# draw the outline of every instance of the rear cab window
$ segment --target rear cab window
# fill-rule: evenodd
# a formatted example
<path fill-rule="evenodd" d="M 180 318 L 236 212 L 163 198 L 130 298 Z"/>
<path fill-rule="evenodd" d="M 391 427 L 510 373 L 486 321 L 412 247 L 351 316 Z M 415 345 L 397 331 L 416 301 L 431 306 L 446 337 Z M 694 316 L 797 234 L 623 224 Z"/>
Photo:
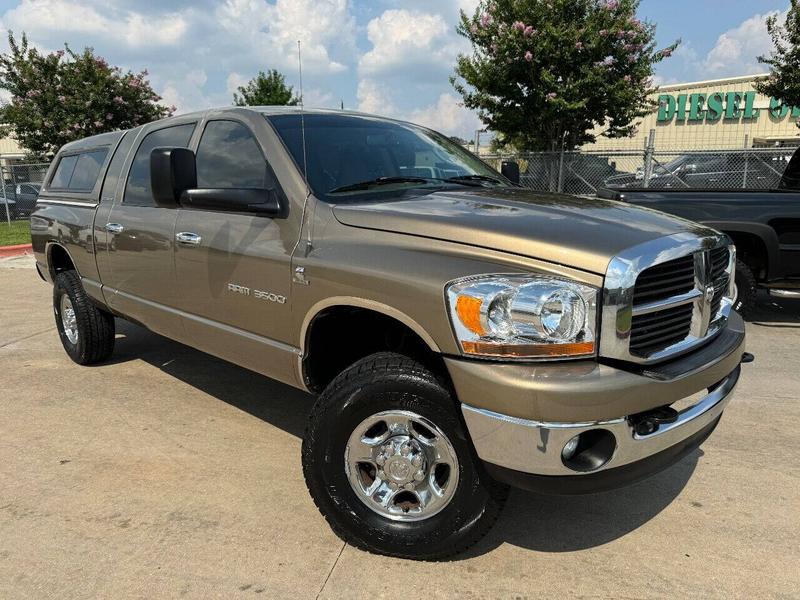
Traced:
<path fill-rule="evenodd" d="M 48 186 L 50 190 L 61 191 L 88 192 L 92 191 L 97 181 L 109 150 L 108 145 L 61 157 Z"/>

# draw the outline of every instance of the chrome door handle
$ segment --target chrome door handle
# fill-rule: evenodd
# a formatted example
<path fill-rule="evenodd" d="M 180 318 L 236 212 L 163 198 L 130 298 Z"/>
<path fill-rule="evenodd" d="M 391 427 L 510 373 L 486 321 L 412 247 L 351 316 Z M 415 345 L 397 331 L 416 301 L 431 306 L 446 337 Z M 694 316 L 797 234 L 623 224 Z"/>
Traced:
<path fill-rule="evenodd" d="M 195 246 L 199 245 L 202 239 L 198 234 L 190 232 L 181 232 L 176 234 L 176 238 L 177 242 L 184 245 L 188 245 Z"/>
<path fill-rule="evenodd" d="M 119 234 L 123 232 L 124 228 L 122 224 L 116 223 L 107 223 L 105 226 L 105 230 L 109 233 L 115 234 Z"/>

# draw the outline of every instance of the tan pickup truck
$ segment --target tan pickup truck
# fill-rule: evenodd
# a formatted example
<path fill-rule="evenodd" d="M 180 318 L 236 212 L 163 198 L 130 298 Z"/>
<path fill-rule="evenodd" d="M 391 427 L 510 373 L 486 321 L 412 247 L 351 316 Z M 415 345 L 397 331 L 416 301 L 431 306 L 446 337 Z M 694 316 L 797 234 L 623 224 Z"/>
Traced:
<path fill-rule="evenodd" d="M 418 559 L 440 559 L 471 546 L 492 526 L 502 506 L 508 484 L 555 493 L 586 493 L 617 487 L 659 471 L 698 447 L 718 424 L 746 361 L 743 320 L 733 311 L 735 251 L 728 238 L 711 229 L 660 213 L 612 201 L 531 192 L 516 185 L 513 164 L 501 174 L 439 133 L 407 123 L 359 113 L 256 107 L 214 110 L 171 118 L 127 131 L 104 134 L 65 145 L 52 163 L 30 223 L 38 271 L 53 286 L 54 315 L 66 353 L 79 365 L 103 361 L 113 352 L 116 317 L 136 322 L 156 332 L 318 396 L 302 446 L 302 465 L 311 496 L 340 537 L 370 551 Z"/>

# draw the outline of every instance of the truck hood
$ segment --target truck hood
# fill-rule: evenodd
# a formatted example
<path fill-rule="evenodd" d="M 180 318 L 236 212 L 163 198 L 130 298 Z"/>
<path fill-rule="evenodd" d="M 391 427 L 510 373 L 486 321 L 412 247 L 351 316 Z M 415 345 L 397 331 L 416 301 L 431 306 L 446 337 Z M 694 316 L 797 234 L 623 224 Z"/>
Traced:
<path fill-rule="evenodd" d="M 605 199 L 591 199 L 513 188 L 475 188 L 462 191 L 441 191 L 409 199 L 336 205 L 333 209 L 336 219 L 345 225 L 443 240 L 512 253 L 559 264 L 603 275 L 610 260 L 625 249 L 650 240 L 680 232 L 693 231 L 702 236 L 709 231 L 697 224 L 656 211 Z"/>

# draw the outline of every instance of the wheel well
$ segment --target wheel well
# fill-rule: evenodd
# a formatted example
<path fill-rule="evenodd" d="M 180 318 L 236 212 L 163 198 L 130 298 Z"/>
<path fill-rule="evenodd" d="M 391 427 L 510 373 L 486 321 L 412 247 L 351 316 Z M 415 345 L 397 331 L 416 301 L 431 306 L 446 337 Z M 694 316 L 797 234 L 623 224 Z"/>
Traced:
<path fill-rule="evenodd" d="M 56 275 L 61 272 L 75 269 L 74 263 L 66 250 L 61 245 L 53 244 L 50 248 L 48 255 L 48 264 L 52 278 L 55 278 Z"/>
<path fill-rule="evenodd" d="M 336 306 L 325 309 L 315 316 L 308 328 L 306 335 L 306 350 L 303 362 L 303 375 L 306 384 L 311 391 L 320 392 L 342 371 L 360 359 L 377 352 L 386 351 L 396 352 L 417 360 L 437 374 L 450 380 L 441 355 L 431 349 L 419 335 L 406 325 L 394 318 L 372 310 L 350 306 Z"/>
<path fill-rule="evenodd" d="M 752 233 L 740 232 L 733 232 L 725 232 L 733 241 L 736 247 L 737 253 L 737 258 L 743 262 L 751 269 L 757 280 L 764 280 L 767 276 L 769 262 L 766 245 L 760 237 Z"/>

